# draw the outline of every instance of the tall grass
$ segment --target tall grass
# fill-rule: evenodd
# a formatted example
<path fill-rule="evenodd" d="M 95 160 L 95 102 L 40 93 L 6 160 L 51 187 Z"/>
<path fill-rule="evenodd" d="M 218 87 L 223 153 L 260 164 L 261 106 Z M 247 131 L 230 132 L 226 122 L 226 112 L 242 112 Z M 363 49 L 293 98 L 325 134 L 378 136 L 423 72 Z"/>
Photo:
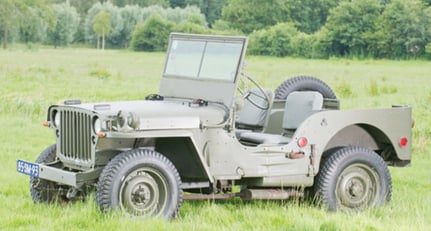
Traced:
<path fill-rule="evenodd" d="M 431 106 L 431 63 L 423 61 L 405 61 L 367 60 L 361 61 L 337 59 L 333 60 L 307 60 L 287 58 L 248 57 L 247 72 L 265 86 L 274 89 L 288 77 L 303 74 L 319 77 L 333 87 L 340 99 L 343 109 L 360 108 L 389 107 L 393 104 L 413 105 L 416 124 L 413 134 L 413 160 L 411 168 L 390 168 L 393 179 L 393 197 L 390 204 L 381 208 L 351 214 L 326 212 L 320 208 L 301 200 L 244 202 L 238 199 L 219 201 L 184 201 L 177 219 L 170 221 L 155 219 L 142 220 L 128 217 L 118 213 L 101 213 L 95 203 L 94 194 L 87 195 L 85 202 L 62 205 L 33 204 L 29 194 L 29 178 L 15 172 L 15 162 L 17 158 L 35 160 L 40 152 L 55 141 L 51 129 L 43 128 L 41 124 L 45 119 L 48 106 L 69 99 L 80 99 L 85 102 L 142 99 L 148 94 L 157 92 L 165 57 L 163 53 L 133 53 L 122 51 L 101 51 L 81 49 L 66 49 L 52 50 L 42 49 L 38 51 L 0 51 L 0 120 L 2 127 L 0 134 L 0 230 L 229 230 L 428 230 L 431 225 L 429 217 L 431 213 L 431 175 L 430 166 Z M 376 94 L 369 92 L 374 81 Z"/>

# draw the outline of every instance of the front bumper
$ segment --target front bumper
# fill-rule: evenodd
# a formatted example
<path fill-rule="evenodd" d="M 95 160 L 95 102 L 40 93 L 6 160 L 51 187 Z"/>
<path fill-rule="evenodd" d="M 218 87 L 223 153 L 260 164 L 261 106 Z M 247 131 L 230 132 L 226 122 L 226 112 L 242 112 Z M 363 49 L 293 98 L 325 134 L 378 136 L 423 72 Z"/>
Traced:
<path fill-rule="evenodd" d="M 42 164 L 27 162 L 28 161 L 17 160 L 17 172 L 34 177 L 58 183 L 59 184 L 68 185 L 76 188 L 80 188 L 83 184 L 93 183 L 97 182 L 97 180 L 103 168 L 96 168 L 92 170 L 83 172 L 83 171 L 78 172 L 74 172 L 65 170 L 55 167 Z"/>

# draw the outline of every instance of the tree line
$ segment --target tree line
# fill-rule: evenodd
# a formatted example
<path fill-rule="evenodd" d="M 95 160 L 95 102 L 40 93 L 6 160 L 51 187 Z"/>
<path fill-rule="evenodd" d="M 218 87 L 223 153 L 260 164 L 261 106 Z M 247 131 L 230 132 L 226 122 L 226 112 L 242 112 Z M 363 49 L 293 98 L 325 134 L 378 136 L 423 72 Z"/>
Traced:
<path fill-rule="evenodd" d="M 400 59 L 431 56 L 431 0 L 253 0 L 65 0 L 0 0 L 0 38 L 5 49 L 11 41 L 29 44 L 40 43 L 57 47 L 78 44 L 100 48 L 130 48 L 137 51 L 162 51 L 166 49 L 169 33 L 173 31 L 191 33 L 245 35 L 249 36 L 249 54 L 277 56 L 294 56 L 312 58 L 327 58 L 333 56 L 388 58 Z"/>

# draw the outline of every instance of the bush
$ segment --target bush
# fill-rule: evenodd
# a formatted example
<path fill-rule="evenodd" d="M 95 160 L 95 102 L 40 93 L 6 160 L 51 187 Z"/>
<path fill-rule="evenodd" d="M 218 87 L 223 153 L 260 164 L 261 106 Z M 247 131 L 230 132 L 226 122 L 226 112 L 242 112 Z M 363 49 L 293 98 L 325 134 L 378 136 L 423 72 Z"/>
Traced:
<path fill-rule="evenodd" d="M 175 24 L 165 19 L 158 15 L 154 15 L 147 20 L 144 24 L 139 24 L 135 30 L 132 37 L 131 45 L 131 49 L 135 51 L 162 51 L 166 50 L 169 38 L 169 35 L 173 28 L 174 28 Z"/>
<path fill-rule="evenodd" d="M 192 14 L 186 19 L 181 22 L 175 27 L 175 31 L 178 32 L 188 33 L 201 34 L 209 34 L 210 30 L 205 26 L 206 22 L 204 18 L 203 18 L 201 14 Z"/>
<path fill-rule="evenodd" d="M 249 50 L 250 54 L 259 55 L 280 56 L 278 57 L 291 56 L 296 56 L 311 57 L 313 40 L 311 36 L 301 32 L 296 29 L 293 23 L 279 23 L 267 29 L 260 30 L 253 32 L 250 36 L 250 41 Z"/>

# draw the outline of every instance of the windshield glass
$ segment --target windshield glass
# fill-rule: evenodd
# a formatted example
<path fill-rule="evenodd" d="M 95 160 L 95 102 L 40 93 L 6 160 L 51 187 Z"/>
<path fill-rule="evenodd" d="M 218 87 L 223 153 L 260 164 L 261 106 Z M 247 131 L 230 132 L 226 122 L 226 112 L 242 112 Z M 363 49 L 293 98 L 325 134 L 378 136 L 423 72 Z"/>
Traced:
<path fill-rule="evenodd" d="M 227 42 L 219 41 L 204 41 L 180 39 L 176 39 L 171 42 L 171 44 L 165 70 L 165 76 L 175 76 L 199 79 L 209 79 L 234 82 L 242 53 L 243 43 L 240 41 L 231 41 Z"/>

